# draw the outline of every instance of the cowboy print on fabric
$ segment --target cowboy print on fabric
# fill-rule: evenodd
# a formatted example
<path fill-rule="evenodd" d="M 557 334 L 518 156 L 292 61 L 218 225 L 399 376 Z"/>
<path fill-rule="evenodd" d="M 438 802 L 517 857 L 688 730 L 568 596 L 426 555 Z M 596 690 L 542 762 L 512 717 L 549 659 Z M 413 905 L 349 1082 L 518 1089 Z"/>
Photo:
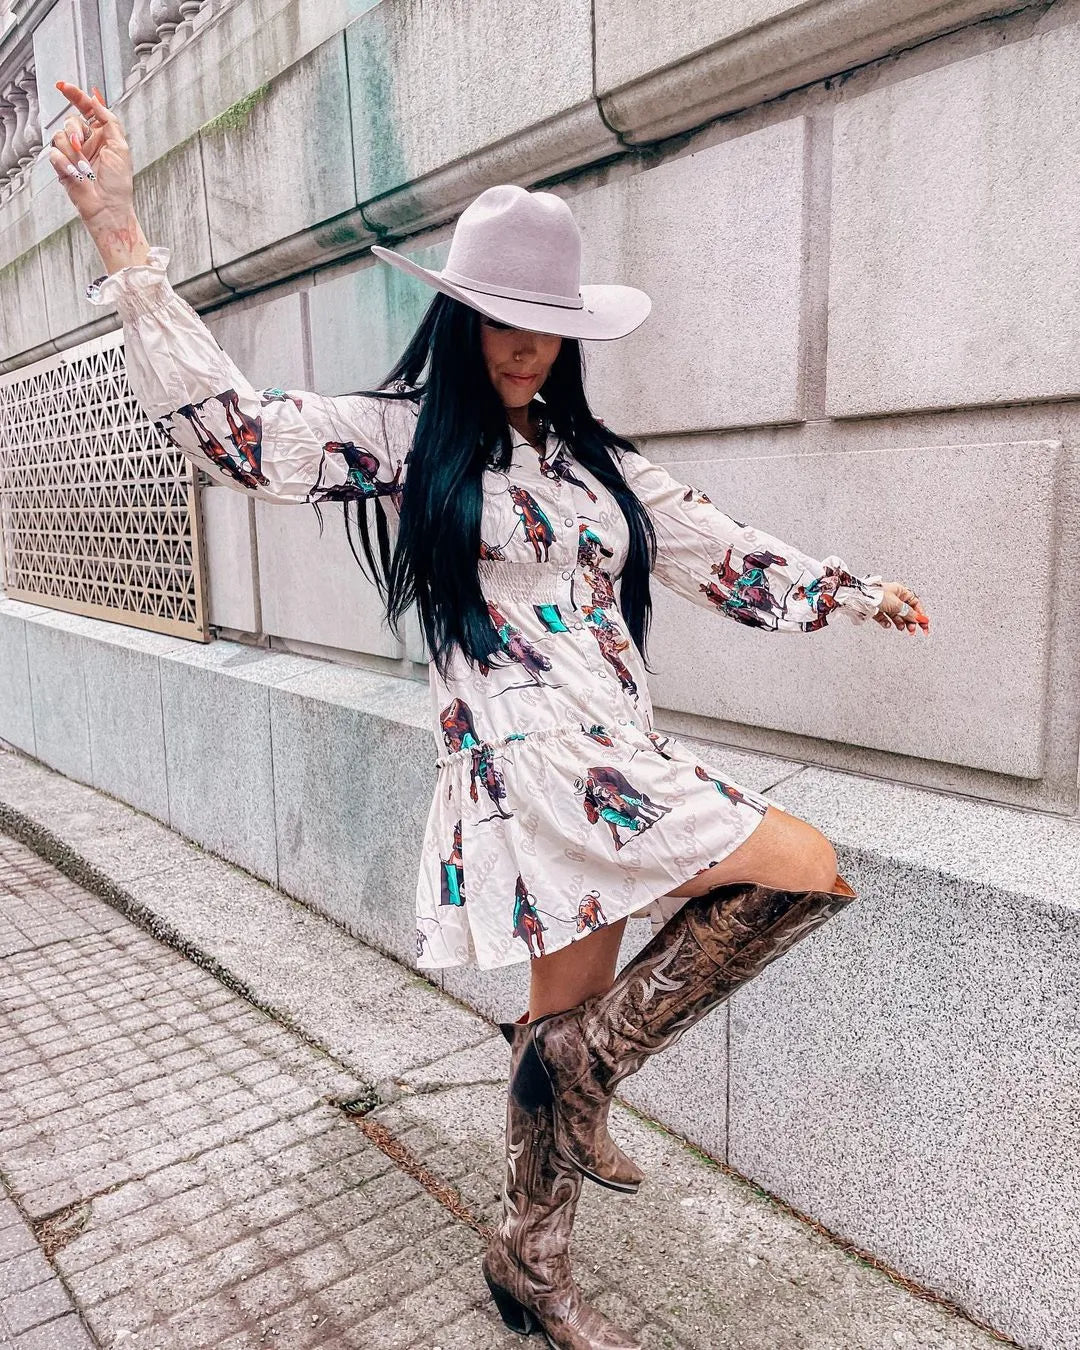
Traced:
<path fill-rule="evenodd" d="M 539 958 L 635 912 L 659 921 L 683 903 L 667 894 L 738 847 L 760 823 L 770 803 L 675 738 L 655 731 L 646 671 L 621 614 L 617 590 L 629 543 L 618 503 L 550 431 L 539 450 L 514 432 L 510 463 L 484 473 L 479 570 L 482 591 L 503 644 L 497 658 L 476 668 L 454 657 L 444 678 L 429 667 L 436 770 L 416 894 L 416 956 L 422 969 L 474 963 L 489 968 Z M 164 274 L 169 250 L 157 245 L 146 264 L 124 268 L 98 282 L 96 303 L 116 303 L 124 318 L 128 375 L 137 399 L 179 448 L 215 481 L 264 502 L 301 504 L 382 496 L 392 511 L 399 505 L 417 412 L 416 403 L 251 386 Z M 659 546 L 653 578 L 715 615 L 768 632 L 811 633 L 840 613 L 865 623 L 881 599 L 880 578 L 854 576 L 837 555 L 820 561 L 733 517 L 640 453 L 625 453 L 619 467 L 652 516 Z"/>

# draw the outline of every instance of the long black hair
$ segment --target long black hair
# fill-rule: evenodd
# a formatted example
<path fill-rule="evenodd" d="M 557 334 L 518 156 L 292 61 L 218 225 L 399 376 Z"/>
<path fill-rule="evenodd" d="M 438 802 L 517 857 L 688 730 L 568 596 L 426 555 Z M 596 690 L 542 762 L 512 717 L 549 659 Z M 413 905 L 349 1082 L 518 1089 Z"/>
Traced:
<path fill-rule="evenodd" d="M 431 303 L 401 357 L 377 389 L 354 391 L 365 396 L 418 401 L 419 411 L 401 494 L 398 538 L 391 553 L 385 508 L 380 497 L 352 498 L 363 557 L 357 552 L 345 500 L 345 525 L 351 551 L 378 588 L 395 635 L 405 611 L 415 602 L 429 652 L 443 675 L 453 649 L 459 648 L 470 663 L 498 660 L 503 645 L 485 604 L 477 568 L 481 548 L 482 478 L 485 469 L 510 467 L 512 448 L 507 413 L 488 375 L 481 347 L 479 312 L 439 291 Z M 633 443 L 607 429 L 590 411 L 584 389 L 581 343 L 565 337 L 541 390 L 550 428 L 569 446 L 575 459 L 613 493 L 630 532 L 628 554 L 621 576 L 621 607 L 629 631 L 643 659 L 651 612 L 649 577 L 656 550 L 655 532 L 646 510 L 623 477 L 613 452 L 635 452 Z M 377 548 L 372 545 L 369 508 L 373 505 Z"/>

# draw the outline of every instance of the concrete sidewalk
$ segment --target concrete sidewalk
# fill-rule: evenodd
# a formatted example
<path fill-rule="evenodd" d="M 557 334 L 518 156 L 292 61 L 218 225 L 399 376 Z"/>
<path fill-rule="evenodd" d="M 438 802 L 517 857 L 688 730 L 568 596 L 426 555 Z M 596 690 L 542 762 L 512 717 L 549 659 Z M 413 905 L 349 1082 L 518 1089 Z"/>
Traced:
<path fill-rule="evenodd" d="M 280 1347 L 410 1347 L 475 1350 L 523 1344 L 495 1317 L 478 1267 L 486 1227 L 498 1214 L 507 1047 L 496 1029 L 424 980 L 248 874 L 206 853 L 147 816 L 9 751 L 0 752 L 0 1171 L 9 1194 L 0 1201 L 0 1346 L 26 1350 Z M 685 1347 L 715 1350 L 987 1350 L 1005 1342 L 857 1258 L 746 1183 L 622 1107 L 615 1107 L 613 1131 L 649 1174 L 637 1198 L 585 1185 L 575 1235 L 575 1271 L 584 1291 L 652 1349 Z"/>

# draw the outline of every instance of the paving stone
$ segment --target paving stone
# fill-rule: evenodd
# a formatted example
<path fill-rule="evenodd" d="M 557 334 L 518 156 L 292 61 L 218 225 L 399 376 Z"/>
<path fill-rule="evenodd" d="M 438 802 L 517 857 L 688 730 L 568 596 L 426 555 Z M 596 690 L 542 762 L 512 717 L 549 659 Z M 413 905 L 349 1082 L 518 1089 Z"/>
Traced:
<path fill-rule="evenodd" d="M 3 1315 L 11 1331 L 17 1334 L 51 1321 L 72 1311 L 72 1302 L 66 1290 L 57 1278 L 50 1278 L 43 1283 L 22 1292 L 9 1295 L 4 1299 Z"/>
<path fill-rule="evenodd" d="M 98 1350 L 77 1314 L 70 1314 L 24 1332 L 15 1339 L 16 1350 Z"/>

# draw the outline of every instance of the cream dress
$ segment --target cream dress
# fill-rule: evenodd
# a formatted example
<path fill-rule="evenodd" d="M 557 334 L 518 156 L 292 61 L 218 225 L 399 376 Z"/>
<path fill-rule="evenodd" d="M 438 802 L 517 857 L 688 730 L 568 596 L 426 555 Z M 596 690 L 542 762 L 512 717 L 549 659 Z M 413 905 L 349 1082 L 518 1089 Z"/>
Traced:
<path fill-rule="evenodd" d="M 417 965 L 427 969 L 471 963 L 490 969 L 551 953 L 629 914 L 647 914 L 657 924 L 684 902 L 666 894 L 737 848 L 762 821 L 769 799 L 727 777 L 721 765 L 655 730 L 645 669 L 626 628 L 614 587 L 626 558 L 628 534 L 616 501 L 551 433 L 540 451 L 514 432 L 511 466 L 485 474 L 480 577 L 488 609 L 503 639 L 505 660 L 475 669 L 456 654 L 445 679 L 430 665 L 431 712 L 437 768 L 416 893 Z M 252 387 L 166 276 L 169 249 L 155 245 L 146 264 L 130 266 L 88 284 L 89 300 L 118 308 L 123 321 L 129 382 L 142 408 L 170 440 L 219 483 L 269 502 L 300 504 L 380 495 L 396 511 L 417 413 L 413 402 Z M 813 632 L 839 612 L 862 624 L 876 611 L 882 596 L 881 577 L 854 577 L 836 554 L 819 562 L 770 535 L 730 518 L 697 491 L 636 452 L 619 460 L 624 476 L 651 513 L 659 545 L 654 578 L 712 612 L 768 632 Z"/>

